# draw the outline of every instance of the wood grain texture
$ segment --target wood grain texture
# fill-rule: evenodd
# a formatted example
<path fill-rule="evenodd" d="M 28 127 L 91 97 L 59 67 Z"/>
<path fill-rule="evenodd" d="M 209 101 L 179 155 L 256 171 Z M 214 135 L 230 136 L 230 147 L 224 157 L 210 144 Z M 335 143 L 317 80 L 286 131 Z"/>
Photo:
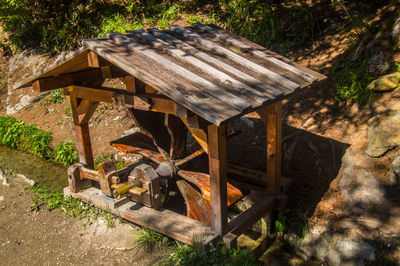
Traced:
<path fill-rule="evenodd" d="M 264 108 L 264 109 L 257 111 L 259 115 L 265 123 L 267 130 L 267 135 L 266 140 L 267 150 L 266 167 L 267 171 L 266 175 L 266 179 L 267 193 L 275 195 L 281 193 L 281 149 L 282 127 L 282 109 L 281 102 L 277 102 Z"/>
<path fill-rule="evenodd" d="M 178 214 L 174 212 L 164 209 L 158 211 L 144 206 L 140 204 L 131 201 L 127 202 L 121 206 L 115 207 L 117 200 L 111 198 L 105 197 L 99 189 L 92 187 L 77 193 L 70 192 L 69 188 L 64 188 L 64 194 L 68 195 L 94 205 L 105 210 L 109 211 L 115 215 L 120 216 L 124 219 L 138 225 L 143 226 L 187 244 L 195 244 L 202 243 L 205 241 L 209 241 L 210 238 L 214 239 L 217 235 L 211 228 L 203 223 Z"/>
<path fill-rule="evenodd" d="M 209 165 L 210 181 L 210 190 L 211 212 L 212 224 L 211 226 L 212 230 L 222 235 L 226 234 L 228 229 L 227 222 L 227 172 L 226 168 L 227 164 L 226 151 L 226 137 L 227 133 L 225 124 L 219 127 L 211 124 L 208 128 Z"/>
<path fill-rule="evenodd" d="M 220 124 L 227 120 L 231 119 L 240 115 L 240 111 L 229 105 L 225 104 L 211 94 L 198 87 L 210 85 L 210 82 L 203 79 L 197 79 L 200 84 L 191 81 L 187 75 L 186 69 L 177 74 L 176 69 L 183 70 L 178 65 L 170 61 L 166 62 L 164 60 L 160 64 L 160 55 L 150 49 L 142 50 L 140 44 L 125 36 L 119 35 L 110 40 L 89 39 L 84 41 L 84 45 L 133 75 L 152 87 L 158 90 L 173 100 L 209 121 L 216 124 Z M 211 88 L 217 89 L 216 85 L 212 85 Z"/>
<path fill-rule="evenodd" d="M 108 34 L 106 38 L 85 39 L 82 48 L 67 59 L 62 60 L 25 81 L 19 87 L 32 85 L 39 90 L 51 89 L 56 87 L 72 85 L 83 85 L 84 81 L 66 76 L 79 71 L 99 70 L 103 78 L 120 77 L 127 86 L 125 91 L 134 94 L 162 94 L 189 111 L 218 126 L 229 122 L 245 114 L 262 108 L 279 100 L 298 89 L 306 87 L 324 79 L 323 75 L 291 61 L 249 41 L 226 31 L 197 23 L 190 27 L 184 28 L 173 25 L 170 30 L 162 31 L 155 29 L 133 31 L 126 35 L 116 33 Z M 93 91 L 91 100 L 99 101 L 100 97 Z M 102 80 L 98 81 L 96 86 L 101 86 Z M 165 111 L 153 108 L 161 112 Z"/>
<path fill-rule="evenodd" d="M 200 23 L 196 23 L 192 25 L 206 32 L 214 35 L 215 37 L 223 42 L 233 46 L 249 54 L 262 59 L 272 65 L 271 69 L 281 68 L 286 69 L 288 73 L 292 73 L 292 75 L 297 75 L 301 77 L 305 82 L 303 86 L 308 85 L 314 81 L 318 79 L 318 76 L 310 74 L 294 66 L 276 58 L 276 57 L 269 55 L 262 51 L 246 44 L 237 39 L 234 38 L 230 35 L 222 32 Z"/>
<path fill-rule="evenodd" d="M 227 58 L 233 62 L 249 70 L 264 76 L 273 81 L 277 84 L 282 84 L 281 89 L 286 92 L 291 92 L 300 87 L 299 84 L 297 84 L 260 65 L 255 63 L 236 53 L 214 42 L 208 40 L 193 32 L 186 28 L 183 28 L 179 26 L 171 26 L 171 30 L 180 34 L 185 38 L 198 43 L 202 47 L 208 50 Z"/>
<path fill-rule="evenodd" d="M 275 198 L 270 195 L 264 195 L 248 209 L 238 215 L 231 220 L 228 225 L 228 231 L 235 235 L 239 235 L 245 232 L 256 222 L 263 217 L 270 211 L 271 211 L 273 207 L 275 202 Z"/>

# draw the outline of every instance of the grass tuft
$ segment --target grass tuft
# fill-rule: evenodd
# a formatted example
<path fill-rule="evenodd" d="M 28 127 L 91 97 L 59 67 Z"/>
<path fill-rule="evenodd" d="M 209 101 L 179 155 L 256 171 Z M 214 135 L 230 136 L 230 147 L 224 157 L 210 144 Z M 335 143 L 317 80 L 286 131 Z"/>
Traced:
<path fill-rule="evenodd" d="M 162 235 L 150 229 L 143 227 L 139 229 L 138 230 L 138 234 L 135 240 L 135 246 L 148 252 L 151 251 L 161 248 L 163 244 L 164 245 L 168 246 L 169 241 L 168 237 Z"/>
<path fill-rule="evenodd" d="M 90 221 L 100 218 L 104 219 L 109 227 L 115 227 L 115 220 L 113 215 L 109 212 L 100 209 L 90 204 L 84 203 L 74 198 L 70 197 L 66 197 L 61 193 L 55 192 L 43 185 L 37 184 L 31 187 L 25 187 L 35 192 L 35 194 L 32 198 L 31 210 L 37 212 L 40 210 L 41 206 L 45 205 L 47 210 L 50 211 L 57 209 L 63 212 L 72 217 L 79 218 L 79 219 L 88 218 L 88 224 L 90 224 Z"/>
<path fill-rule="evenodd" d="M 200 266 L 213 265 L 221 265 L 244 266 L 258 265 L 255 258 L 253 254 L 248 254 L 248 249 L 234 249 L 230 250 L 226 248 L 223 242 L 219 242 L 216 246 L 210 246 L 207 250 L 201 249 L 195 246 L 191 246 L 177 242 L 175 245 L 170 248 L 170 253 L 165 256 L 161 263 L 163 265 L 196 265 Z"/>

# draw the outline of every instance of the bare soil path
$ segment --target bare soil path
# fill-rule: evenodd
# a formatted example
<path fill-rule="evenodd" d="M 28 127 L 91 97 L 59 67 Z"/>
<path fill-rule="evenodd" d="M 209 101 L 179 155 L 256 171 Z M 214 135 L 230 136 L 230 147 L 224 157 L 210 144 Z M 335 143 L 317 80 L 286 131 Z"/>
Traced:
<path fill-rule="evenodd" d="M 157 253 L 150 256 L 140 251 L 132 249 L 135 232 L 129 225 L 116 223 L 116 228 L 108 228 L 101 219 L 88 226 L 84 226 L 85 221 L 70 217 L 59 211 L 47 211 L 43 205 L 38 212 L 31 211 L 31 198 L 34 194 L 30 189 L 24 189 L 25 183 L 18 177 L 6 176 L 10 183 L 8 187 L 0 184 L 0 265 L 118 265 L 122 264 L 145 265 L 153 265 L 157 260 Z"/>

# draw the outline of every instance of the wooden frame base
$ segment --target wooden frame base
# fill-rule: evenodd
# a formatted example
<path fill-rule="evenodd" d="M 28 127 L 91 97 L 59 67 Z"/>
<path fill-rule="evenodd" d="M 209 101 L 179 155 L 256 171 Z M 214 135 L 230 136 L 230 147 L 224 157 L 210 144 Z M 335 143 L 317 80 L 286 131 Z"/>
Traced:
<path fill-rule="evenodd" d="M 110 212 L 114 215 L 119 216 L 130 222 L 150 229 L 184 243 L 192 245 L 199 244 L 206 246 L 211 243 L 215 243 L 221 239 L 227 244 L 228 248 L 236 248 L 237 237 L 251 228 L 254 223 L 265 216 L 274 206 L 276 201 L 276 197 L 267 195 L 261 198 L 245 211 L 233 218 L 228 224 L 228 232 L 222 235 L 212 230 L 211 227 L 200 222 L 166 209 L 156 210 L 131 201 L 127 198 L 118 200 L 105 196 L 100 189 L 93 187 L 88 188 L 75 193 L 71 191 L 69 187 L 64 187 L 64 196 L 71 196 L 84 202 L 92 204 L 97 207 Z"/>
<path fill-rule="evenodd" d="M 64 194 L 92 204 L 97 207 L 110 212 L 115 215 L 120 216 L 126 220 L 138 225 L 143 226 L 167 236 L 187 244 L 201 244 L 206 245 L 218 239 L 218 234 L 214 233 L 209 226 L 197 221 L 168 210 L 162 209 L 158 211 L 144 206 L 129 200 L 117 200 L 103 195 L 100 189 L 93 187 L 74 193 L 70 191 L 69 186 L 64 189 Z"/>

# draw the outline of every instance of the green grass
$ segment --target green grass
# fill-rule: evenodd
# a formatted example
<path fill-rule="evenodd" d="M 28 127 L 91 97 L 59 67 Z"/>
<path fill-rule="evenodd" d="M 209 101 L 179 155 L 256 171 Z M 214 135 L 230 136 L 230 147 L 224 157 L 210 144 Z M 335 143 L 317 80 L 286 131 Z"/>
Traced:
<path fill-rule="evenodd" d="M 158 233 L 150 229 L 143 227 L 138 229 L 138 232 L 134 242 L 136 247 L 145 251 L 148 252 L 152 251 L 156 249 L 160 249 L 163 245 L 168 247 L 169 243 L 169 238 Z"/>
<path fill-rule="evenodd" d="M 228 250 L 223 243 L 224 242 L 220 242 L 215 246 L 210 246 L 206 249 L 202 249 L 195 246 L 191 246 L 177 242 L 170 247 L 170 251 L 164 258 L 159 265 L 196 265 L 200 266 L 213 265 L 220 265 L 243 266 L 258 265 L 254 256 L 254 255 L 248 253 L 248 249 L 240 249 L 242 250 L 234 249 Z"/>
<path fill-rule="evenodd" d="M 32 211 L 38 212 L 42 206 L 46 205 L 46 210 L 50 211 L 58 209 L 63 212 L 72 217 L 75 217 L 79 219 L 88 218 L 88 222 L 90 225 L 91 221 L 100 218 L 104 219 L 109 227 L 115 227 L 115 219 L 113 215 L 109 212 L 100 209 L 90 204 L 84 203 L 74 198 L 70 197 L 66 197 L 61 193 L 53 191 L 45 186 L 36 183 L 33 187 L 26 187 L 36 193 L 32 198 L 31 212 Z"/>

